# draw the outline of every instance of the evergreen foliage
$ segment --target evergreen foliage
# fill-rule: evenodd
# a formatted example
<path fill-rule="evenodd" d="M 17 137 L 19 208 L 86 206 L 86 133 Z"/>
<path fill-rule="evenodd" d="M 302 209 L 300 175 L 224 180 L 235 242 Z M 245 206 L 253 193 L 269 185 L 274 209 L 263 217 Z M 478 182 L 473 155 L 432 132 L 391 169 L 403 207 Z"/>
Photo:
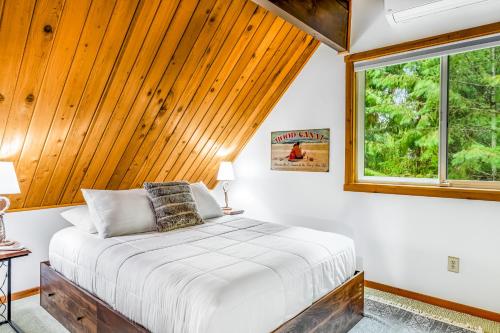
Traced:
<path fill-rule="evenodd" d="M 431 58 L 422 60 L 367 70 L 365 75 L 365 176 L 376 176 L 424 178 L 437 178 L 439 161 L 439 119 L 440 97 L 440 58 Z M 500 113 L 500 59 L 500 47 L 496 47 L 458 54 L 449 56 L 448 157 L 448 178 L 467 180 L 499 180 L 500 164 Z"/>

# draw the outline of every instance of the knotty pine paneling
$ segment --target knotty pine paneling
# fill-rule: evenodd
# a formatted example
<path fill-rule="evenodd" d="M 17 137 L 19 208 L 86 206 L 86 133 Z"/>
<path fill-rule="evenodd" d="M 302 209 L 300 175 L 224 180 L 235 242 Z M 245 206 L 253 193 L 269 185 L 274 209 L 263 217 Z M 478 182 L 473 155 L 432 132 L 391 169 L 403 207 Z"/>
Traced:
<path fill-rule="evenodd" d="M 30 0 L 20 1 L 0 0 L 0 146 L 0 160 L 15 162 L 22 193 L 11 196 L 13 209 L 46 207 L 83 202 L 80 188 L 121 189 L 140 187 L 144 181 L 158 181 L 183 179 L 215 185 L 217 168 L 220 160 L 233 160 L 268 114 L 320 43 L 310 36 L 249 0 Z"/>

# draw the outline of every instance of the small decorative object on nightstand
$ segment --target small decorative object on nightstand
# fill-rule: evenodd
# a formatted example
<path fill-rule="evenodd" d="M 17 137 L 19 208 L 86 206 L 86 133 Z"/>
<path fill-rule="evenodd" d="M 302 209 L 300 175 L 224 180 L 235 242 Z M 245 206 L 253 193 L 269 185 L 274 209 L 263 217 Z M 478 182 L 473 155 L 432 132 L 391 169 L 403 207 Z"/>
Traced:
<path fill-rule="evenodd" d="M 224 214 L 227 215 L 236 215 L 243 214 L 244 212 L 244 210 L 234 210 L 230 209 L 228 210 L 223 209 Z"/>
<path fill-rule="evenodd" d="M 26 256 L 32 252 L 25 248 L 17 250 L 0 251 L 0 270 L 2 275 L 4 273 L 5 279 L 2 278 L 3 282 L 0 286 L 0 297 L 3 301 L 4 306 L 0 306 L 0 325 L 8 324 L 14 331 L 18 333 L 24 332 L 12 321 L 11 316 L 12 309 L 11 304 L 12 299 L 11 288 L 12 275 L 11 270 L 11 260 L 16 258 Z M 5 282 L 7 282 L 7 290 L 5 290 Z"/>
<path fill-rule="evenodd" d="M 13 162 L 0 162 L 0 194 L 15 194 L 20 193 L 20 190 L 15 171 Z M 0 195 L 0 205 L 3 200 L 3 206 L 0 206 L 0 247 L 3 246 L 13 245 L 14 243 L 10 241 L 6 240 L 5 225 L 4 226 L 3 216 L 7 210 L 10 206 L 10 200 L 6 197 Z"/>
<path fill-rule="evenodd" d="M 232 211 L 232 210 L 229 206 L 228 202 L 228 198 L 229 182 L 235 179 L 233 167 L 231 162 L 223 161 L 220 165 L 217 177 L 217 180 L 222 181 L 223 181 L 223 183 L 222 187 L 224 192 L 225 200 L 225 206 L 223 207 L 222 208 L 225 213 L 228 212 Z"/>

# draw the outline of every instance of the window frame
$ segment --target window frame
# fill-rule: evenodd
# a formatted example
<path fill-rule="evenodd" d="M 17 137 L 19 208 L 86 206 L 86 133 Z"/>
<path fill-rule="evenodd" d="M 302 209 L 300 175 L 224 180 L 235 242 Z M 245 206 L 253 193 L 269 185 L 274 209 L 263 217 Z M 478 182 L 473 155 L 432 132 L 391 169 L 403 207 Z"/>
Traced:
<path fill-rule="evenodd" d="M 345 178 L 344 191 L 350 191 L 384 193 L 410 195 L 500 201 L 500 181 L 451 180 L 446 178 L 447 162 L 447 145 L 448 135 L 447 131 L 448 93 L 448 55 L 438 55 L 441 59 L 441 101 L 439 111 L 439 136 L 439 164 L 438 179 L 386 177 L 377 177 L 371 176 L 357 177 L 364 173 L 364 140 L 357 140 L 361 137 L 364 138 L 364 103 L 359 103 L 360 99 L 364 101 L 364 86 L 360 86 L 357 77 L 364 77 L 364 72 L 355 72 L 355 64 L 364 61 L 371 61 L 390 56 L 397 56 L 404 53 L 413 52 L 434 47 L 440 47 L 477 38 L 500 34 L 500 22 L 459 31 L 360 53 L 345 56 L 346 70 L 346 145 Z"/>

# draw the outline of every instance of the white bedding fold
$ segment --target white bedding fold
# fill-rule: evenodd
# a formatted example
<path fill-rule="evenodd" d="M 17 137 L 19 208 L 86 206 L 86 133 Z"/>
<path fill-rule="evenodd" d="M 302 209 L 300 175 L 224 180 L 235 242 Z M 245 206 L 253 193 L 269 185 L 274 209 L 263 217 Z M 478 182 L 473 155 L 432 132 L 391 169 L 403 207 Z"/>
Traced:
<path fill-rule="evenodd" d="M 61 230 L 54 235 L 50 243 L 49 256 L 52 267 L 72 281 L 96 295 L 121 313 L 154 332 L 216 333 L 235 332 L 269 332 L 294 316 L 353 275 L 355 268 L 355 255 L 353 241 L 345 236 L 298 227 L 292 227 L 258 221 L 242 217 L 226 216 L 210 220 L 205 224 L 164 233 L 149 233 L 103 239 L 72 227 Z"/>

